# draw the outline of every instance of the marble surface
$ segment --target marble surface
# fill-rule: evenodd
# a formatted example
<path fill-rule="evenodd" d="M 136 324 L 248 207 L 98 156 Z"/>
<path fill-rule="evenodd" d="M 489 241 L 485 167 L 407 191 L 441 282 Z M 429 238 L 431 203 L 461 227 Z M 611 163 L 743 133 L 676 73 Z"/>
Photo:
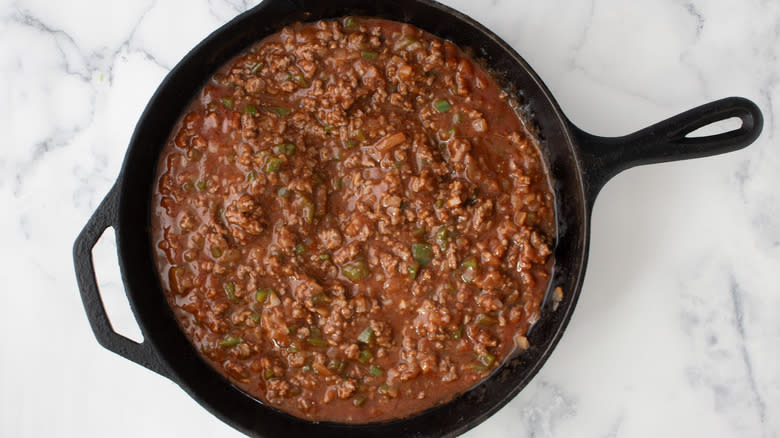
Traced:
<path fill-rule="evenodd" d="M 700 104 L 734 94 L 757 101 L 767 118 L 764 133 L 754 145 L 740 152 L 711 158 L 637 168 L 620 174 L 604 188 L 594 210 L 589 268 L 579 304 L 566 334 L 541 372 L 518 397 L 487 421 L 465 435 L 469 437 L 642 437 L 647 436 L 780 437 L 780 153 L 778 127 L 780 120 L 780 2 L 773 0 L 612 0 L 490 1 L 448 0 L 450 4 L 493 29 L 519 51 L 544 79 L 568 116 L 583 129 L 601 135 L 622 135 Z M 0 437 L 127 437 L 150 436 L 235 437 L 240 435 L 206 412 L 174 384 L 101 348 L 92 336 L 78 294 L 71 259 L 71 243 L 116 178 L 134 124 L 157 85 L 181 57 L 202 38 L 253 4 L 237 0 L 141 0 L 133 2 L 2 0 L 0 10 L 0 132 L 5 133 L 0 155 L 0 380 Z M 95 250 L 101 287 L 115 327 L 130 337 L 140 337 L 123 297 L 111 238 L 109 234 Z M 707 132 L 717 132 L 734 127 L 723 123 Z"/>

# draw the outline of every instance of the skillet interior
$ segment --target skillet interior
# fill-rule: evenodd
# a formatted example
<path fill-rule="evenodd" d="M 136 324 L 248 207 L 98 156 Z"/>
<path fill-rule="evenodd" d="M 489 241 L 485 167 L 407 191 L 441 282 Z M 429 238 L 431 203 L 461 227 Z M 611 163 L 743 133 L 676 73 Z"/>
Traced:
<path fill-rule="evenodd" d="M 500 408 L 523 388 L 546 360 L 570 318 L 580 289 L 587 253 L 589 214 L 584 196 L 582 177 L 574 144 L 561 111 L 540 79 L 512 49 L 483 27 L 462 14 L 430 1 L 400 0 L 387 1 L 333 0 L 329 2 L 269 0 L 222 27 L 196 47 L 173 69 L 149 103 L 136 128 L 118 182 L 119 203 L 117 233 L 119 261 L 129 300 L 145 338 L 158 353 L 167 375 L 216 416 L 245 433 L 258 436 L 274 436 L 293 433 L 314 433 L 323 437 L 357 433 L 375 436 L 434 436 L 459 434 L 478 424 Z M 557 239 L 553 277 L 543 308 L 543 314 L 528 336 L 533 346 L 529 351 L 504 363 L 491 377 L 452 401 L 412 417 L 392 422 L 363 425 L 344 425 L 333 423 L 312 423 L 266 407 L 236 388 L 203 361 L 180 330 L 164 297 L 153 261 L 153 249 L 150 236 L 151 200 L 158 157 L 180 113 L 214 71 L 250 45 L 290 23 L 337 17 L 345 15 L 373 16 L 407 22 L 472 51 L 474 57 L 483 59 L 506 89 L 522 90 L 521 94 L 513 93 L 531 118 L 541 140 L 541 150 L 552 180 L 557 220 Z M 562 287 L 565 296 L 556 311 L 552 310 L 551 291 L 558 286 Z"/>

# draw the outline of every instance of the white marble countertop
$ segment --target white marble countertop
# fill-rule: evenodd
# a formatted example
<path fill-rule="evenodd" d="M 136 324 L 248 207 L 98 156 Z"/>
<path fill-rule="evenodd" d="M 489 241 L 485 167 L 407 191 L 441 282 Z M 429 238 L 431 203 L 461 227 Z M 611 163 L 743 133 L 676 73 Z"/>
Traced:
<path fill-rule="evenodd" d="M 593 218 L 589 268 L 576 312 L 560 344 L 532 383 L 501 411 L 466 435 L 470 437 L 642 437 L 647 436 L 780 437 L 780 138 L 777 131 L 780 120 L 780 2 L 765 0 L 592 0 L 588 1 L 450 0 L 445 2 L 479 20 L 515 47 L 545 80 L 567 115 L 587 132 L 611 136 L 628 133 L 700 104 L 731 95 L 748 97 L 762 107 L 766 120 L 763 136 L 746 150 L 711 158 L 636 168 L 614 178 L 599 195 Z M 135 122 L 162 78 L 192 46 L 251 4 L 237 0 L 145 0 L 128 2 L 19 0 L 2 2 L 0 17 L 0 129 L 6 139 L 0 153 L 0 267 L 0 437 L 128 437 L 151 436 L 236 437 L 240 435 L 208 413 L 174 384 L 100 347 L 91 333 L 78 294 L 71 259 L 72 241 L 116 178 Z M 116 329 L 131 336 L 139 336 L 123 300 L 111 239 L 103 239 L 96 251 L 101 286 Z"/>

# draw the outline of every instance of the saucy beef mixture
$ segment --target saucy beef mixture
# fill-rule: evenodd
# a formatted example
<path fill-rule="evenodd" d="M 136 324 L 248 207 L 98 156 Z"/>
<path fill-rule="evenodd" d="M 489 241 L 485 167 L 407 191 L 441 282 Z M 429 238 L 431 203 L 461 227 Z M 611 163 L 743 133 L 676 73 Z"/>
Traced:
<path fill-rule="evenodd" d="M 407 24 L 377 19 L 349 18 L 294 25 L 259 42 L 215 73 L 184 113 L 161 156 L 151 228 L 165 294 L 185 334 L 212 366 L 245 392 L 276 408 L 306 419 L 358 423 L 403 417 L 451 399 L 490 374 L 513 351 L 529 347 L 525 332 L 538 319 L 552 264 L 551 249 L 555 233 L 551 191 L 535 141 L 495 80 L 459 48 Z"/>

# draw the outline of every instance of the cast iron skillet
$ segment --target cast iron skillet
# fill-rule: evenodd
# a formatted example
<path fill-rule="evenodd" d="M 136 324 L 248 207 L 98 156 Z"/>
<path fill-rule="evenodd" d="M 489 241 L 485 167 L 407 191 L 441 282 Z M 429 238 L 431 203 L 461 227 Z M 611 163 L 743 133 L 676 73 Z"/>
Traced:
<path fill-rule="evenodd" d="M 597 193 L 606 181 L 622 170 L 644 164 L 700 157 L 742 149 L 754 141 L 762 130 L 762 115 L 754 103 L 741 98 L 729 98 L 709 103 L 635 133 L 619 138 L 596 137 L 580 130 L 566 118 L 540 78 L 512 48 L 487 29 L 465 15 L 430 0 L 302 0 L 296 1 L 268 0 L 234 19 L 201 42 L 170 72 L 148 104 L 135 129 L 119 177 L 75 242 L 74 257 L 77 278 L 87 316 L 100 345 L 176 382 L 210 412 L 242 432 L 254 436 L 297 436 L 340 437 L 350 435 L 373 436 L 455 436 L 479 424 L 509 401 L 531 380 L 551 353 L 571 317 L 581 288 L 587 257 L 590 213 Z M 554 271 L 540 319 L 529 334 L 532 347 L 524 354 L 511 358 L 479 385 L 450 402 L 398 421 L 360 425 L 307 422 L 266 406 L 236 388 L 201 359 L 178 326 L 164 296 L 154 263 L 150 233 L 151 199 L 159 155 L 178 117 L 205 82 L 219 67 L 253 43 L 295 21 L 309 21 L 346 15 L 376 16 L 410 23 L 472 51 L 475 57 L 483 59 L 508 89 L 521 90 L 514 93 L 531 117 L 541 139 L 541 148 L 553 182 L 557 223 Z M 115 332 L 108 321 L 97 286 L 91 256 L 91 249 L 106 228 L 113 227 L 116 233 L 119 263 L 127 297 L 145 339 L 139 344 Z M 733 117 L 741 119 L 741 127 L 728 133 L 689 139 L 686 135 L 701 127 Z M 564 297 L 556 306 L 551 291 L 561 286 Z"/>

